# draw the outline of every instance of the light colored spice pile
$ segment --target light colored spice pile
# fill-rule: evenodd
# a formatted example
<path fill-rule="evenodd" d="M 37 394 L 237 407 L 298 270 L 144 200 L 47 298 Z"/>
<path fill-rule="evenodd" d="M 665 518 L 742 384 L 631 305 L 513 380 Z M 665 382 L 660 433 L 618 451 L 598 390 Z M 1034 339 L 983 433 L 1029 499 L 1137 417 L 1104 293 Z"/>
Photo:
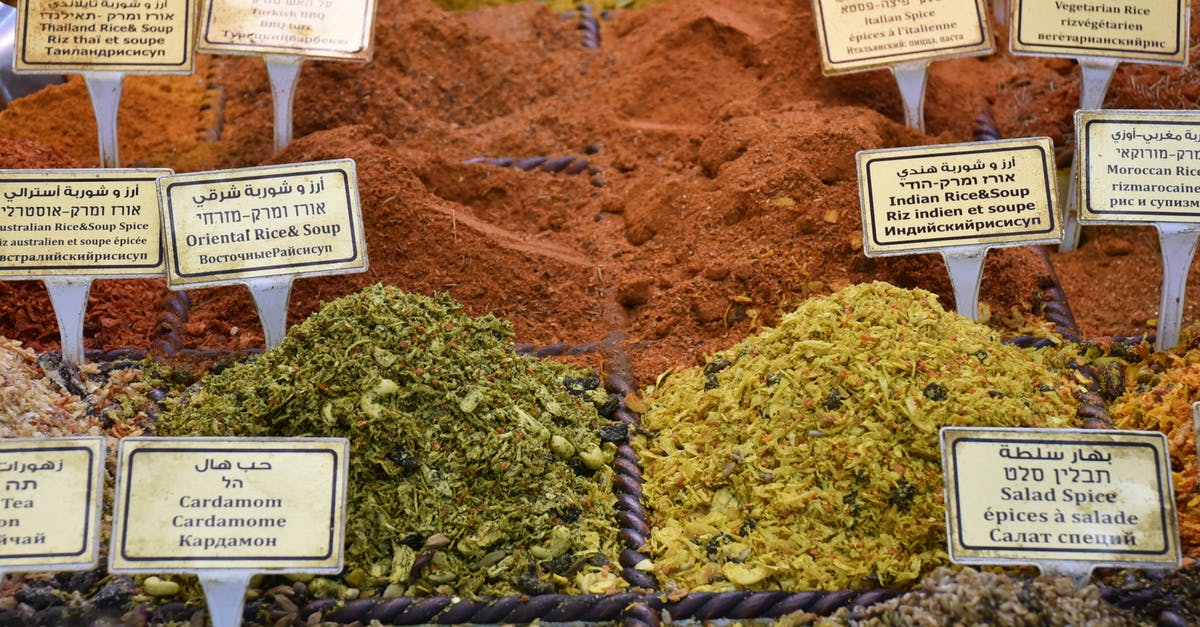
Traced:
<path fill-rule="evenodd" d="M 873 283 L 850 286 L 826 298 L 808 301 L 773 328 L 713 357 L 706 366 L 670 374 L 645 391 L 644 435 L 634 439 L 646 477 L 644 491 L 653 532 L 647 546 L 653 569 L 669 590 L 783 589 L 800 590 L 890 586 L 909 582 L 947 561 L 938 430 L 942 426 L 1070 427 L 1076 413 L 1075 389 L 1063 372 L 1064 351 L 1030 351 L 1002 344 L 992 330 L 942 309 L 932 293 Z"/>
<path fill-rule="evenodd" d="M 923 580 L 918 588 L 899 597 L 864 608 L 842 608 L 831 617 L 814 621 L 818 627 L 853 625 L 857 627 L 939 627 L 943 625 L 988 625 L 1002 627 L 1040 627 L 1046 625 L 1086 625 L 1090 627 L 1121 627 L 1139 624 L 1102 600 L 1099 589 L 1092 584 L 1078 589 L 1069 578 L 1039 577 L 1032 579 L 1015 579 L 1009 575 L 977 571 L 968 567 L 958 571 L 943 567 L 936 570 Z M 804 617 L 787 617 L 780 625 L 798 625 L 813 624 Z"/>
<path fill-rule="evenodd" d="M 387 595 L 498 596 L 552 592 L 609 592 L 624 586 L 615 567 L 617 531 L 609 465 L 615 445 L 601 442 L 599 408 L 609 399 L 596 378 L 562 365 L 515 354 L 510 324 L 492 316 L 472 318 L 447 296 L 428 298 L 377 285 L 327 304 L 291 331 L 280 345 L 255 359 L 202 379 L 197 390 L 161 415 L 154 428 L 159 435 L 290 436 L 346 437 L 351 441 L 345 582 L 358 590 L 389 584 Z"/>
<path fill-rule="evenodd" d="M 0 438 L 42 438 L 76 436 L 95 436 L 101 433 L 99 424 L 87 415 L 86 404 L 80 399 L 69 394 L 47 378 L 34 352 L 23 347 L 20 342 L 0 337 Z"/>

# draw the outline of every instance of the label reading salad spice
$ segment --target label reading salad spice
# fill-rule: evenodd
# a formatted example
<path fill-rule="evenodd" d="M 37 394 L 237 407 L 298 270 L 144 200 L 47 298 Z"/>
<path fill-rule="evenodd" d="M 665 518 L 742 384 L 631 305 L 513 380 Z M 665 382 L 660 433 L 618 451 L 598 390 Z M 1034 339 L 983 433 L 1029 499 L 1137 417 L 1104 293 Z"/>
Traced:
<path fill-rule="evenodd" d="M 1013 0 L 1010 50 L 1017 54 L 1082 57 L 1113 57 L 1126 61 L 1187 65 L 1188 13 L 1187 0 L 1035 0 L 1029 1 Z"/>
<path fill-rule="evenodd" d="M 921 59 L 990 54 L 993 49 L 992 38 L 986 16 L 987 0 L 813 0 L 818 34 L 821 46 L 823 73 L 830 74 L 859 71 Z"/>
<path fill-rule="evenodd" d="M 202 6 L 201 31 L 197 51 L 215 54 L 244 53 L 281 54 L 312 57 L 367 61 L 371 55 L 370 42 L 376 8 L 376 0 L 205 0 Z"/>
<path fill-rule="evenodd" d="M 4 487 L 0 495 L 0 570 L 82 570 L 94 567 L 98 561 L 100 509 L 102 504 L 104 448 L 103 437 L 90 438 L 61 438 L 50 440 L 0 440 L 0 481 Z"/>
<path fill-rule="evenodd" d="M 165 267 L 161 242 L 161 220 L 155 183 L 158 176 L 170 174 L 171 170 L 16 170 L 0 173 L 0 278 L 31 278 L 62 275 L 161 277 Z"/>
<path fill-rule="evenodd" d="M 300 276 L 365 271 L 367 261 L 354 162 L 349 159 L 169 176 L 159 180 L 168 264 L 168 282 L 172 287 L 226 284 L 252 278 L 290 274 Z"/>
<path fill-rule="evenodd" d="M 1105 110 L 1107 111 L 1076 111 L 1077 154 L 1080 158 L 1080 221 L 1096 223 L 1141 222 L 1200 222 L 1200 113 L 1189 111 L 1165 112 Z"/>
<path fill-rule="evenodd" d="M 1012 140 L 862 151 L 857 154 L 860 200 L 862 209 L 864 251 L 869 256 L 929 251 L 951 246 L 1055 243 L 1062 238 L 1062 226 L 1056 212 L 1056 185 L 1053 146 L 1049 137 Z"/>
<path fill-rule="evenodd" d="M 308 572 L 338 572 L 342 565 L 349 442 L 343 438 L 125 438 L 120 445 L 109 571 L 190 571 L 211 568 L 243 568 L 261 571 L 300 570 Z"/>
<path fill-rule="evenodd" d="M 941 433 L 950 557 L 959 563 L 1027 563 L 1038 560 L 1076 560 L 1120 563 L 1179 564 L 1180 554 L 1169 458 L 1163 433 L 1153 432 L 1041 429 L 945 428 Z"/>
<path fill-rule="evenodd" d="M 17 22 L 15 68 L 17 72 L 109 71 L 131 73 L 191 73 L 194 65 L 193 44 L 195 0 L 24 0 L 18 4 L 20 15 Z"/>

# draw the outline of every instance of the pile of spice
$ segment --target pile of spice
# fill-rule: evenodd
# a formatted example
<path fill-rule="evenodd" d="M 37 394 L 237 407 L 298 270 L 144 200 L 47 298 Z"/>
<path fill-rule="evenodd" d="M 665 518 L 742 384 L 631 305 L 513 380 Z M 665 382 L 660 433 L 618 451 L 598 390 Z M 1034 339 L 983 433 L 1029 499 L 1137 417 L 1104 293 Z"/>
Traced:
<path fill-rule="evenodd" d="M 1038 627 L 1044 625 L 1087 625 L 1093 627 L 1120 627 L 1139 623 L 1102 599 L 1100 589 L 1091 584 L 1078 589 L 1069 578 L 1041 577 L 1030 579 L 1015 578 L 1007 574 L 983 572 L 968 568 L 957 571 L 943 567 L 927 576 L 916 589 L 899 597 L 867 607 L 843 608 L 829 618 L 814 620 L 818 627 L 849 625 L 862 627 L 965 625 L 993 625 L 1009 627 Z M 786 625 L 815 624 L 808 617 L 786 617 L 780 624 Z"/>
<path fill-rule="evenodd" d="M 0 438 L 40 438 L 100 435 L 100 424 L 87 415 L 87 406 L 81 398 L 72 395 L 48 379 L 34 352 L 23 347 L 21 343 L 0 336 Z"/>
<path fill-rule="evenodd" d="M 944 426 L 1071 427 L 1078 406 L 1064 368 L 1069 351 L 1031 351 L 1004 345 L 991 329 L 945 311 L 932 293 L 877 283 L 852 285 L 828 297 L 808 301 L 776 326 L 713 358 L 704 366 L 666 375 L 645 392 L 644 435 L 634 438 L 646 479 L 643 489 L 653 534 L 645 547 L 662 582 L 678 591 L 837 589 L 903 585 L 947 561 L 938 430 Z"/>
<path fill-rule="evenodd" d="M 510 323 L 489 315 L 473 319 L 447 296 L 424 297 L 377 285 L 329 303 L 289 333 L 280 346 L 204 380 L 178 404 L 166 409 L 155 426 L 157 435 L 346 437 L 351 441 L 345 583 L 358 589 L 387 586 L 388 596 L 458 595 L 466 597 L 548 593 L 609 592 L 623 586 L 615 562 L 617 535 L 609 463 L 615 445 L 601 440 L 601 427 L 610 427 L 599 412 L 615 410 L 597 378 L 563 365 L 515 354 Z"/>

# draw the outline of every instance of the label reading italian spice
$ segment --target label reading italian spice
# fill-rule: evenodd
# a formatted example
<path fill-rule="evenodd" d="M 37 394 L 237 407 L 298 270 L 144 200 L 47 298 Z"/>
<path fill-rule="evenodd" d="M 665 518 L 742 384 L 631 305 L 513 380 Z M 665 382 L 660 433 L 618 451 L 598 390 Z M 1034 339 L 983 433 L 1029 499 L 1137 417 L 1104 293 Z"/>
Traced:
<path fill-rule="evenodd" d="M 349 159 L 169 176 L 159 180 L 168 265 L 168 282 L 172 287 L 226 284 L 252 278 L 285 275 L 306 276 L 364 271 L 367 261 L 354 162 Z"/>
<path fill-rule="evenodd" d="M 1181 560 L 1166 438 L 1159 432 L 1040 429 L 945 428 L 941 433 L 950 557 L 960 563 L 1028 563 L 1041 560 L 1073 560 L 1112 563 L 1178 566 Z"/>
<path fill-rule="evenodd" d="M 30 278 L 63 275 L 161 277 L 165 271 L 156 178 L 172 172 L 168 170 L 17 170 L 0 173 L 0 278 Z"/>
<path fill-rule="evenodd" d="M 376 0 L 204 0 L 201 13 L 201 32 L 197 48 L 199 52 L 218 54 L 277 54 L 324 58 L 367 61 L 371 55 L 371 36 L 376 8 Z"/>
<path fill-rule="evenodd" d="M 915 60 L 989 54 L 994 49 L 987 16 L 987 0 L 813 0 L 818 35 L 822 52 L 822 70 L 826 74 L 861 71 Z"/>
<path fill-rule="evenodd" d="M 1027 245 L 1058 242 L 1062 235 L 1062 225 L 1056 214 L 1057 198 L 1053 148 L 1050 138 L 1029 138 L 1025 139 L 864 151 L 856 154 L 863 221 L 864 252 L 869 256 L 900 254 L 933 250 L 953 246 Z"/>
<path fill-rule="evenodd" d="M 1166 112 L 1156 111 L 1105 110 L 1107 111 L 1076 111 L 1077 153 L 1080 159 L 1080 221 L 1096 223 L 1141 222 L 1200 222 L 1200 113 L 1189 111 Z"/>
<path fill-rule="evenodd" d="M 160 572 L 190 572 L 202 569 L 253 569 L 260 572 L 291 570 L 310 572 L 338 572 L 342 566 L 349 442 L 343 438 L 234 438 L 125 438 L 119 446 L 117 486 L 109 570 L 115 572 L 150 570 Z"/>
<path fill-rule="evenodd" d="M 99 560 L 99 527 L 103 487 L 104 439 L 99 437 L 90 438 L 22 439 L 0 441 L 0 482 L 4 486 L 0 496 L 0 570 L 83 570 L 93 568 Z"/>
<path fill-rule="evenodd" d="M 195 0 L 24 0 L 18 4 L 19 15 L 16 37 L 17 47 L 13 68 L 18 72 L 106 71 L 132 73 L 192 73 L 194 64 Z"/>
<path fill-rule="evenodd" d="M 1188 52 L 1188 0 L 1056 0 L 1013 0 L 1010 50 L 1017 54 L 1080 57 L 1110 57 L 1126 61 L 1186 65 Z"/>

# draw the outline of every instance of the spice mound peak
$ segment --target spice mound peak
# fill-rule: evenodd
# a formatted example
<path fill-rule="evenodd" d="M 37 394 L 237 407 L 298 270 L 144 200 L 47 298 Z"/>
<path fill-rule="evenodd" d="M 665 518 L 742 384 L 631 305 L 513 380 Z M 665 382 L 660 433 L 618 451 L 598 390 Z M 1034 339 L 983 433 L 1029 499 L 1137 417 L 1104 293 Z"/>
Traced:
<path fill-rule="evenodd" d="M 600 441 L 600 410 L 608 399 L 596 378 L 556 363 L 541 361 L 514 353 L 510 323 L 492 316 L 470 317 L 448 296 L 423 297 L 376 285 L 324 305 L 272 350 L 207 378 L 180 404 L 165 411 L 155 427 L 159 435 L 287 436 L 347 437 L 351 443 L 345 584 L 356 588 L 375 587 L 386 595 L 455 595 L 467 597 L 556 592 L 608 592 L 623 586 L 615 564 L 617 536 L 609 467 L 613 445 Z"/>
<path fill-rule="evenodd" d="M 1028 350 L 1003 344 L 991 329 L 943 310 L 932 293 L 877 283 L 852 285 L 828 297 L 809 300 L 774 327 L 712 357 L 705 366 L 668 374 L 645 392 L 644 434 L 634 441 L 645 471 L 644 493 L 653 534 L 646 548 L 662 581 L 680 590 L 780 589 L 787 590 L 866 588 L 905 584 L 947 561 L 938 431 L 943 426 L 1071 427 L 1078 405 L 1066 372 L 1066 352 Z"/>

